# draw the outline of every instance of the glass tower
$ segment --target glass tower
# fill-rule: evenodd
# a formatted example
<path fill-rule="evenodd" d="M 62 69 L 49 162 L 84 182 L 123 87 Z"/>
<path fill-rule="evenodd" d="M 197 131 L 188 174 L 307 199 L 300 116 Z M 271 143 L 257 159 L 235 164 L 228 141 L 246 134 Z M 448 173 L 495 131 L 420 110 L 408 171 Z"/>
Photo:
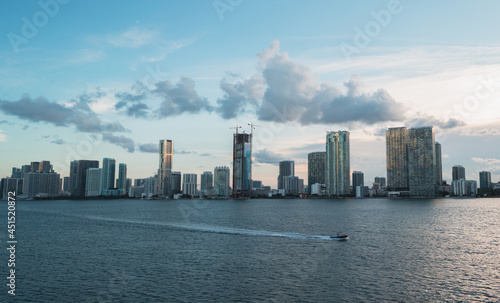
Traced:
<path fill-rule="evenodd" d="M 328 132 L 326 138 L 326 185 L 327 195 L 331 196 L 334 195 L 338 196 L 343 195 L 350 195 L 350 162 L 349 139 L 349 131 L 339 131 L 337 132 Z"/>
<path fill-rule="evenodd" d="M 233 144 L 233 194 L 235 198 L 242 197 L 249 197 L 251 188 L 250 180 L 251 172 L 251 138 L 250 134 L 240 133 L 236 133 L 233 138 L 234 139 Z"/>
<path fill-rule="evenodd" d="M 406 127 L 400 127 L 398 128 L 389 128 L 386 132 L 386 148 L 387 170 L 387 186 L 388 190 L 403 191 L 409 191 L 408 158 L 408 151 L 407 147 L 408 139 L 408 131 Z"/>
<path fill-rule="evenodd" d="M 173 140 L 159 140 L 159 159 L 158 182 L 158 196 L 170 197 L 172 191 L 171 188 L 172 161 L 173 153 Z"/>
<path fill-rule="evenodd" d="M 317 183 L 321 184 L 325 184 L 325 178 L 326 156 L 326 152 L 313 152 L 308 154 L 308 180 L 309 194 L 311 191 L 311 186 Z"/>
<path fill-rule="evenodd" d="M 435 197 L 436 170 L 435 141 L 435 136 L 433 127 L 422 127 L 418 128 L 411 128 L 408 132 L 408 154 L 409 180 L 410 196 L 415 197 Z"/>

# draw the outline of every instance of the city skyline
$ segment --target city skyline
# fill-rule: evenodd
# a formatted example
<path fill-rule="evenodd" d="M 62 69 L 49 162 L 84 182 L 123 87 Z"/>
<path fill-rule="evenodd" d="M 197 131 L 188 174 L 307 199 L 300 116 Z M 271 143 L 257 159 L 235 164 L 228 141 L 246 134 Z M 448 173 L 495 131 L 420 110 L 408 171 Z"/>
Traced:
<path fill-rule="evenodd" d="M 307 153 L 324 151 L 324 132 L 345 129 L 350 131 L 351 171 L 363 171 L 365 181 L 386 174 L 384 130 L 393 127 L 416 127 L 432 125 L 436 128 L 436 141 L 441 143 L 443 178 L 450 183 L 454 164 L 466 167 L 466 179 L 478 180 L 479 171 L 490 171 L 492 182 L 500 181 L 500 61 L 500 42 L 494 33 L 500 22 L 494 13 L 500 8 L 499 2 L 484 2 L 480 9 L 468 2 L 444 1 L 434 4 L 397 0 L 392 8 L 387 0 L 355 3 L 291 1 L 283 2 L 236 1 L 223 13 L 210 2 L 152 2 L 147 6 L 134 2 L 55 2 L 58 8 L 41 6 L 36 0 L 23 3 L 9 2 L 5 4 L 0 42 L 2 70 L 0 74 L 0 148 L 0 177 L 10 176 L 12 167 L 19 167 L 37 159 L 50 161 L 61 176 L 69 176 L 71 161 L 84 159 L 97 160 L 109 157 L 126 165 L 129 178 L 146 178 L 158 172 L 158 141 L 167 138 L 176 142 L 172 170 L 200 174 L 217 166 L 231 166 L 233 125 L 255 122 L 255 129 L 245 126 L 240 131 L 254 132 L 252 178 L 276 188 L 276 173 L 280 160 L 294 160 L 296 176 L 307 181 Z M 38 14 L 47 14 L 47 23 L 32 20 Z M 452 8 L 455 15 L 443 17 L 441 12 Z M 35 29 L 30 37 L 25 30 L 30 26 Z"/>

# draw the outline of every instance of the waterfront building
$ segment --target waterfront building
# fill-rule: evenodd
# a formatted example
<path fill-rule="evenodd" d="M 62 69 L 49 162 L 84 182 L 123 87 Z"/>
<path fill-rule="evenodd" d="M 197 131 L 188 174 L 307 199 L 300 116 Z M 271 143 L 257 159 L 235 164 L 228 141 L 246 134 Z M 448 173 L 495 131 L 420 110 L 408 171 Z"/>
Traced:
<path fill-rule="evenodd" d="M 492 188 L 491 177 L 491 172 L 487 171 L 481 171 L 479 174 L 480 184 L 480 188 L 483 189 L 490 189 Z"/>
<path fill-rule="evenodd" d="M 212 196 L 213 184 L 213 176 L 212 172 L 208 171 L 206 171 L 201 175 L 201 179 L 200 190 L 202 195 L 211 196 Z"/>
<path fill-rule="evenodd" d="M 24 176 L 22 172 L 22 169 L 14 167 L 12 169 L 11 178 L 24 178 Z"/>
<path fill-rule="evenodd" d="M 223 166 L 221 167 L 219 166 L 214 168 L 214 185 L 213 194 L 216 196 L 224 197 L 228 197 L 230 194 L 230 170 L 227 166 Z"/>
<path fill-rule="evenodd" d="M 41 172 L 39 171 L 40 167 L 40 162 L 31 162 L 30 168 L 30 172 Z"/>
<path fill-rule="evenodd" d="M 325 178 L 327 193 L 330 196 L 350 195 L 350 162 L 349 139 L 349 131 L 339 131 L 337 132 L 328 132 L 326 136 L 326 167 Z"/>
<path fill-rule="evenodd" d="M 465 170 L 466 169 L 462 166 L 460 165 L 456 165 L 452 167 L 452 181 L 460 180 L 462 179 L 466 179 Z"/>
<path fill-rule="evenodd" d="M 181 193 L 181 172 L 173 172 L 171 173 L 172 185 L 171 189 L 172 191 L 172 195 Z"/>
<path fill-rule="evenodd" d="M 250 134 L 242 133 L 236 133 L 233 137 L 233 194 L 235 198 L 244 197 L 250 197 L 251 185 L 251 138 Z"/>
<path fill-rule="evenodd" d="M 154 196 L 156 190 L 156 186 L 157 178 L 155 175 L 154 177 L 150 177 L 145 179 L 144 186 L 144 195 L 146 198 L 150 198 Z"/>
<path fill-rule="evenodd" d="M 72 192 L 72 195 L 76 197 L 84 197 L 85 195 L 86 184 L 87 170 L 90 168 L 98 168 L 99 166 L 99 161 L 95 160 L 77 160 L 75 164 L 76 164 L 76 185 L 74 189 L 74 192 Z M 70 174 L 71 172 L 71 166 L 70 168 Z"/>
<path fill-rule="evenodd" d="M 63 180 L 63 190 L 64 192 L 68 192 L 69 191 L 70 177 L 64 177 Z"/>
<path fill-rule="evenodd" d="M 94 197 L 98 196 L 102 194 L 102 169 L 100 168 L 89 168 L 87 171 L 86 177 L 86 181 L 85 196 L 88 197 Z"/>
<path fill-rule="evenodd" d="M 127 185 L 127 165 L 123 163 L 120 163 L 119 166 L 118 175 L 118 179 L 117 186 L 116 186 L 119 190 L 120 196 L 124 195 L 126 194 L 128 190 Z"/>
<path fill-rule="evenodd" d="M 321 184 L 325 184 L 325 179 L 326 157 L 326 152 L 313 152 L 308 154 L 308 185 L 317 183 Z M 311 187 L 309 186 L 308 192 L 311 194 Z"/>
<path fill-rule="evenodd" d="M 421 127 L 417 128 L 410 128 L 408 134 L 408 153 L 409 183 L 410 197 L 435 197 L 436 173 L 435 140 L 435 136 L 433 127 Z"/>
<path fill-rule="evenodd" d="M 23 194 L 23 183 L 24 179 L 18 178 L 12 178 L 6 177 L 8 178 L 2 178 L 0 184 L 1 182 L 1 188 L 0 193 L 2 197 L 2 200 L 8 200 L 9 194 L 9 192 L 13 192 L 15 193 L 15 197 L 16 199 L 19 195 Z"/>
<path fill-rule="evenodd" d="M 294 176 L 294 161 L 290 160 L 285 160 L 287 161 L 280 161 L 279 164 L 278 186 L 278 190 L 285 189 L 284 180 L 284 178 L 290 176 Z"/>
<path fill-rule="evenodd" d="M 56 173 L 37 173 L 39 172 L 31 173 L 32 172 L 25 174 L 24 183 L 23 194 L 30 198 L 41 197 L 55 197 L 59 195 L 60 187 L 60 175 Z"/>
<path fill-rule="evenodd" d="M 194 196 L 197 194 L 197 174 L 185 174 L 183 175 L 183 179 L 182 190 L 183 194 Z"/>
<path fill-rule="evenodd" d="M 352 176 L 352 187 L 356 197 L 361 198 L 359 197 L 364 197 L 364 176 L 363 172 L 359 171 L 353 171 Z"/>
<path fill-rule="evenodd" d="M 107 158 L 103 158 L 102 170 L 101 187 L 102 195 L 105 195 L 105 191 L 108 189 L 112 189 L 115 188 L 115 177 L 116 163 L 115 159 Z"/>
<path fill-rule="evenodd" d="M 297 176 L 290 175 L 286 176 L 282 176 L 283 188 L 279 190 L 281 191 L 282 195 L 298 195 L 300 191 L 299 190 L 300 188 L 299 179 Z"/>
<path fill-rule="evenodd" d="M 386 150 L 387 172 L 387 189 L 391 191 L 409 191 L 409 177 L 408 154 L 408 129 L 405 127 L 399 127 L 397 128 L 389 128 L 386 132 Z"/>
<path fill-rule="evenodd" d="M 452 181 L 452 194 L 458 196 L 467 196 L 476 195 L 477 193 L 477 181 L 473 180 L 467 180 L 463 178 L 461 179 Z"/>
<path fill-rule="evenodd" d="M 77 182 L 78 170 L 78 160 L 75 160 L 70 162 L 70 173 L 69 177 L 70 179 L 68 192 L 72 194 L 75 193 L 76 193 Z"/>
<path fill-rule="evenodd" d="M 442 177 L 442 159 L 441 148 L 441 144 L 437 142 L 435 142 L 435 157 L 436 161 L 435 168 L 436 185 L 442 185 L 443 182 Z"/>
<path fill-rule="evenodd" d="M 161 197 L 170 197 L 172 194 L 171 189 L 172 185 L 171 176 L 172 171 L 173 149 L 173 140 L 159 140 L 159 159 L 158 180 L 157 184 L 158 186 L 158 195 Z"/>
<path fill-rule="evenodd" d="M 378 183 L 380 187 L 380 189 L 385 188 L 386 186 L 386 178 L 384 177 L 375 177 L 375 183 Z"/>

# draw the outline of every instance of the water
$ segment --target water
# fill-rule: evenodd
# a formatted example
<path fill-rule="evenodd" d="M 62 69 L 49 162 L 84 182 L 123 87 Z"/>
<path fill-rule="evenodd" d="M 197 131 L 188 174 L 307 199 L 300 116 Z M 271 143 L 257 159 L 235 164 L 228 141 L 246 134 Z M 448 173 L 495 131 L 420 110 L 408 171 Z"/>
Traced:
<path fill-rule="evenodd" d="M 126 200 L 78 201 L 17 201 L 16 300 L 7 295 L 7 286 L 3 287 L 0 302 L 236 302 L 458 302 L 500 302 L 500 199 L 468 199 L 400 200 L 396 199 L 288 200 L 215 201 L 186 200 L 182 201 Z M 6 204 L 1 219 L 0 241 L 7 247 Z M 349 241 L 333 241 L 328 236 L 341 231 L 349 235 Z M 6 250 L 0 255 L 4 276 L 8 275 Z"/>

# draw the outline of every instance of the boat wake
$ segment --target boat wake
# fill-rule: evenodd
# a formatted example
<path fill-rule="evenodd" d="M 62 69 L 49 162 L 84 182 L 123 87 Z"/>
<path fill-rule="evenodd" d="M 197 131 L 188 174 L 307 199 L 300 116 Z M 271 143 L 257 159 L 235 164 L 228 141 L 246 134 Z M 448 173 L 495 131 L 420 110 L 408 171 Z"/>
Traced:
<path fill-rule="evenodd" d="M 212 233 L 235 235 L 271 237 L 276 237 L 296 239 L 307 239 L 311 240 L 315 239 L 320 240 L 338 240 L 330 238 L 330 236 L 305 234 L 288 232 L 281 232 L 262 230 L 258 230 L 228 227 L 194 223 L 172 223 L 152 221 L 144 221 L 120 219 L 107 218 L 95 216 L 87 216 L 88 219 L 104 221 L 138 224 L 150 225 L 163 226 L 179 230 L 184 230 L 188 231 Z"/>

